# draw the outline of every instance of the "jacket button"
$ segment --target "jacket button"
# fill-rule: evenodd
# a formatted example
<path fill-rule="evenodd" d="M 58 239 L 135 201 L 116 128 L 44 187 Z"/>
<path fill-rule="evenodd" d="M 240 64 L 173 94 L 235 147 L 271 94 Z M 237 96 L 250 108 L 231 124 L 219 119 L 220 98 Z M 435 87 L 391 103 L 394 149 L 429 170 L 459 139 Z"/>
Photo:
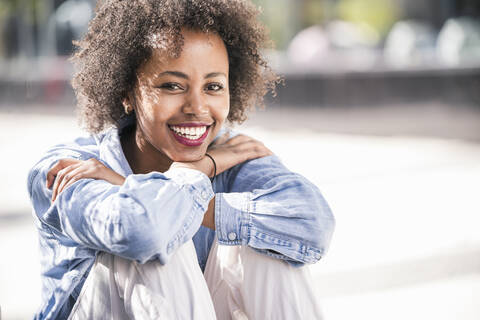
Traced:
<path fill-rule="evenodd" d="M 236 233 L 232 232 L 228 234 L 228 239 L 231 241 L 235 240 L 237 238 Z"/>

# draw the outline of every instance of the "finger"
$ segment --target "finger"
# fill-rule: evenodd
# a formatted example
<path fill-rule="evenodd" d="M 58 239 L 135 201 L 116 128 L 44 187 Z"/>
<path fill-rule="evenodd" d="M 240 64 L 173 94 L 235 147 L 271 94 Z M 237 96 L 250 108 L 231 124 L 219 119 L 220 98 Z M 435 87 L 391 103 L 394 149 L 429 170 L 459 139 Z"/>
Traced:
<path fill-rule="evenodd" d="M 261 142 L 257 141 L 258 144 L 256 148 L 257 153 L 261 156 L 259 157 L 264 157 L 266 156 L 273 155 L 273 152 Z"/>
<path fill-rule="evenodd" d="M 79 180 L 83 178 L 83 175 L 81 174 L 79 174 L 75 176 L 70 179 L 68 183 L 64 185 L 63 189 L 59 192 L 59 194 L 64 190 L 65 190 L 73 184 Z"/>
<path fill-rule="evenodd" d="M 71 170 L 65 174 L 62 178 L 60 183 L 57 189 L 56 188 L 57 195 L 67 188 L 67 185 L 71 185 L 71 181 L 73 180 L 73 182 L 77 181 L 85 170 L 83 164 L 76 164 L 78 165 L 73 165 L 68 168 L 70 169 L 71 167 Z"/>
<path fill-rule="evenodd" d="M 238 135 L 232 138 L 225 142 L 226 145 L 234 146 L 241 143 L 251 141 L 257 141 L 252 138 L 248 136 L 241 134 Z"/>
<path fill-rule="evenodd" d="M 211 146 L 216 146 L 224 144 L 229 138 L 230 137 L 230 133 L 228 132 L 226 132 L 224 133 L 213 141 L 211 144 Z"/>
<path fill-rule="evenodd" d="M 225 133 L 221 135 L 218 139 L 213 142 L 214 145 L 225 144 L 223 143 L 227 142 L 229 138 L 230 140 L 230 131 L 226 131 Z"/>
<path fill-rule="evenodd" d="M 273 155 L 273 152 L 267 148 L 263 146 L 264 147 L 261 147 L 256 150 L 256 154 L 255 158 L 259 158 Z"/>
<path fill-rule="evenodd" d="M 58 172 L 55 179 L 52 189 L 52 202 L 55 201 L 55 200 L 58 195 L 59 194 L 58 189 L 62 182 L 66 174 L 71 171 L 75 169 L 76 168 L 72 166 L 68 166 L 63 169 L 59 171 Z"/>
<path fill-rule="evenodd" d="M 242 154 L 245 158 L 245 160 L 248 160 L 262 157 L 273 154 L 271 151 L 260 142 L 251 140 L 252 141 L 247 141 L 236 145 L 233 149 L 235 153 L 240 154 Z"/>
<path fill-rule="evenodd" d="M 259 143 L 258 141 L 252 140 L 238 140 L 240 141 L 236 141 L 236 143 L 230 147 L 231 150 L 235 152 L 241 151 L 242 152 L 252 149 L 254 149 Z"/>
<path fill-rule="evenodd" d="M 47 174 L 46 183 L 46 187 L 49 188 L 51 187 L 53 183 L 58 172 L 66 167 L 75 163 L 77 163 L 81 160 L 71 159 L 64 158 L 66 159 L 61 159 L 54 164 L 50 169 Z"/>
<path fill-rule="evenodd" d="M 61 184 L 63 180 L 63 178 L 66 173 L 66 171 L 69 171 L 69 167 L 67 167 L 57 172 L 57 174 L 53 183 L 52 190 L 52 196 L 51 201 L 54 202 L 57 197 L 58 193 L 58 189 Z"/>
<path fill-rule="evenodd" d="M 50 188 L 54 181 L 57 174 L 60 170 L 64 168 L 63 162 L 59 161 L 55 163 L 48 172 L 47 174 L 46 185 L 47 188 Z"/>

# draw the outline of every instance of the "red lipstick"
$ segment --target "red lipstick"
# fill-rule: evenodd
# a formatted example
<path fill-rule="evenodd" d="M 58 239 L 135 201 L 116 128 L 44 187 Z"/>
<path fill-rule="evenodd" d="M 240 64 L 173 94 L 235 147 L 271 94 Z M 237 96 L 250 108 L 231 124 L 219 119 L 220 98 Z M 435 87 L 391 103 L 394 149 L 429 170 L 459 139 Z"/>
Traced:
<path fill-rule="evenodd" d="M 180 143 L 186 146 L 194 147 L 199 146 L 204 142 L 208 135 L 210 129 L 210 125 L 203 124 L 197 123 L 182 123 L 174 126 L 183 127 L 195 127 L 206 126 L 206 130 L 198 139 L 192 140 L 194 139 L 189 139 L 177 133 L 173 130 L 170 127 L 170 130 L 174 138 Z"/>

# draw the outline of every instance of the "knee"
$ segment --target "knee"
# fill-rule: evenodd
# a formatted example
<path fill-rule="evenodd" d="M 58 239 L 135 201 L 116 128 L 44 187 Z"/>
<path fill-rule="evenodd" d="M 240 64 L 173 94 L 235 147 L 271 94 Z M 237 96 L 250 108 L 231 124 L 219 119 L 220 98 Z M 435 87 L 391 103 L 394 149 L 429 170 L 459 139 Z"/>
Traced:
<path fill-rule="evenodd" d="M 289 264 L 285 261 L 259 252 L 249 247 L 242 247 L 241 252 L 241 259 L 244 271 L 245 272 L 258 273 L 268 278 L 274 277 L 279 280 L 283 278 L 285 279 L 293 277 L 299 281 L 306 281 L 309 274 L 309 266 L 295 267 Z"/>

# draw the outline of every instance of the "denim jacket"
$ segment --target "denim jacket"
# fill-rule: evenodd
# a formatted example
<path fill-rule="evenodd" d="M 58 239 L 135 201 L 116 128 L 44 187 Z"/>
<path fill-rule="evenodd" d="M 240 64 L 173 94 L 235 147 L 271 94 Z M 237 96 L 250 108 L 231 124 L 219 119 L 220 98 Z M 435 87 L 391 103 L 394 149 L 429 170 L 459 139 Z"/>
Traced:
<path fill-rule="evenodd" d="M 120 142 L 120 129 L 111 129 L 101 134 L 77 139 L 72 143 L 52 147 L 31 170 L 28 177 L 28 189 L 33 206 L 36 225 L 38 229 L 41 253 L 42 303 L 35 319 L 67 319 L 99 251 L 104 251 L 143 263 L 155 258 L 164 265 L 176 249 L 188 240 L 193 239 L 199 264 L 203 271 L 214 236 L 223 245 L 247 245 L 262 253 L 283 260 L 292 265 L 297 266 L 318 261 L 326 252 L 335 223 L 329 207 L 316 186 L 303 177 L 286 169 L 275 155 L 244 162 L 218 175 L 212 184 L 206 175 L 193 169 L 179 168 L 171 169 L 163 173 L 133 174 L 125 157 Z M 52 191 L 46 187 L 46 175 L 50 168 L 61 158 L 72 158 L 84 160 L 95 158 L 127 178 L 122 186 L 117 186 L 102 180 L 81 179 L 64 190 L 52 204 L 51 199 Z M 201 226 L 202 221 L 209 202 L 215 195 L 215 231 Z"/>

